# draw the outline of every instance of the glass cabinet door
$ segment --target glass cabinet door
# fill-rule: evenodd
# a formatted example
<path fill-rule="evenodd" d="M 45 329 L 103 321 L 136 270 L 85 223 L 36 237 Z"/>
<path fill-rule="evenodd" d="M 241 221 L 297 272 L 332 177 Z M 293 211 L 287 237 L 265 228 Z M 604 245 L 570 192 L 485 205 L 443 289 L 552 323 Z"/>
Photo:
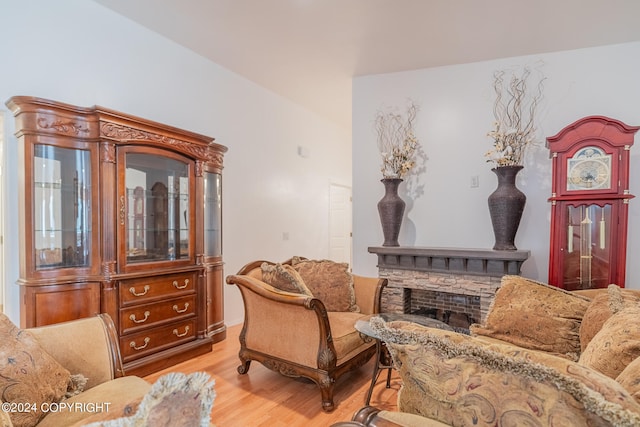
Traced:
<path fill-rule="evenodd" d="M 126 227 L 125 240 L 127 264 L 160 261 L 187 260 L 191 257 L 191 242 L 190 233 L 191 211 L 190 188 L 191 184 L 189 162 L 181 159 L 152 154 L 127 152 L 125 158 Z"/>
<path fill-rule="evenodd" d="M 222 237 L 221 229 L 222 225 L 221 214 L 222 204 L 221 187 L 221 176 L 217 173 L 204 173 L 205 198 L 204 237 L 205 256 L 210 257 L 218 257 L 222 256 Z"/>
<path fill-rule="evenodd" d="M 47 145 L 35 144 L 33 162 L 33 196 L 35 270 L 42 270 L 65 267 L 89 267 L 91 260 L 92 225 L 91 214 L 91 159 L 89 150 L 56 147 Z"/>

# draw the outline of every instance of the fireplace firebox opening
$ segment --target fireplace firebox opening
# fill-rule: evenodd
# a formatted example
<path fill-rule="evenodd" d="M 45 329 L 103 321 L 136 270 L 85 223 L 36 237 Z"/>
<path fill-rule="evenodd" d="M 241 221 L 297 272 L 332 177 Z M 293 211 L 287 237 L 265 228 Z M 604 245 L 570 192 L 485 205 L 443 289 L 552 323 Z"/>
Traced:
<path fill-rule="evenodd" d="M 410 302 L 404 305 L 406 313 L 423 315 L 446 323 L 458 332 L 468 334 L 470 325 L 474 323 L 479 323 L 481 318 L 481 309 L 479 296 L 457 294 L 437 291 L 417 289 L 409 289 L 404 289 L 405 301 Z"/>

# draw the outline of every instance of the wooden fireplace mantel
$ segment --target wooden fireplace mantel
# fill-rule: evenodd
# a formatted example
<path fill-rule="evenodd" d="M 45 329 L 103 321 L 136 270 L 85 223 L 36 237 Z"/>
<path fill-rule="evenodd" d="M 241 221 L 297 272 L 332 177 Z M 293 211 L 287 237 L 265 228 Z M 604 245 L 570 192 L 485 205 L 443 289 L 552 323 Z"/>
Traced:
<path fill-rule="evenodd" d="M 379 247 L 369 247 L 367 251 L 378 256 L 378 268 L 426 271 L 471 275 L 494 276 L 508 274 L 519 276 L 522 264 L 530 257 L 530 250 L 500 251 L 489 249 L 457 248 L 427 247 L 407 246 L 389 247 L 381 246 Z"/>

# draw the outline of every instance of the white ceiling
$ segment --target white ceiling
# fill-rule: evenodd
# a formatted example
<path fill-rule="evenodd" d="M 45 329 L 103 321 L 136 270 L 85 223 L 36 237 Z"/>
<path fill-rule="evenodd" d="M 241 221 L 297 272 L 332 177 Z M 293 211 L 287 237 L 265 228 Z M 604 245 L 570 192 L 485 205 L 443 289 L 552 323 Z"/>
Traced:
<path fill-rule="evenodd" d="M 351 126 L 351 79 L 355 76 L 392 72 L 628 42 L 640 40 L 640 1 L 636 0 L 127 0 L 93 0 L 180 44 L 226 68 L 254 82 L 344 126 Z"/>

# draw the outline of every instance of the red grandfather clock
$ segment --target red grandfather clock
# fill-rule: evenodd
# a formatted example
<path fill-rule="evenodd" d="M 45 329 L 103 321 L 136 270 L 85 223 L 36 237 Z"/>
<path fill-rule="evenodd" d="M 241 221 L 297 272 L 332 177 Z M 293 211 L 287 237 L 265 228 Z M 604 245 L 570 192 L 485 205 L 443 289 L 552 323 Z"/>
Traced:
<path fill-rule="evenodd" d="M 547 138 L 547 144 L 552 160 L 551 233 L 549 271 L 549 283 L 568 290 L 604 288 L 613 283 L 623 287 L 625 282 L 628 204 L 633 195 L 629 194 L 629 151 L 634 142 L 634 135 L 640 128 L 627 125 L 617 120 L 601 116 L 590 116 L 579 120 L 560 131 L 557 135 Z"/>

